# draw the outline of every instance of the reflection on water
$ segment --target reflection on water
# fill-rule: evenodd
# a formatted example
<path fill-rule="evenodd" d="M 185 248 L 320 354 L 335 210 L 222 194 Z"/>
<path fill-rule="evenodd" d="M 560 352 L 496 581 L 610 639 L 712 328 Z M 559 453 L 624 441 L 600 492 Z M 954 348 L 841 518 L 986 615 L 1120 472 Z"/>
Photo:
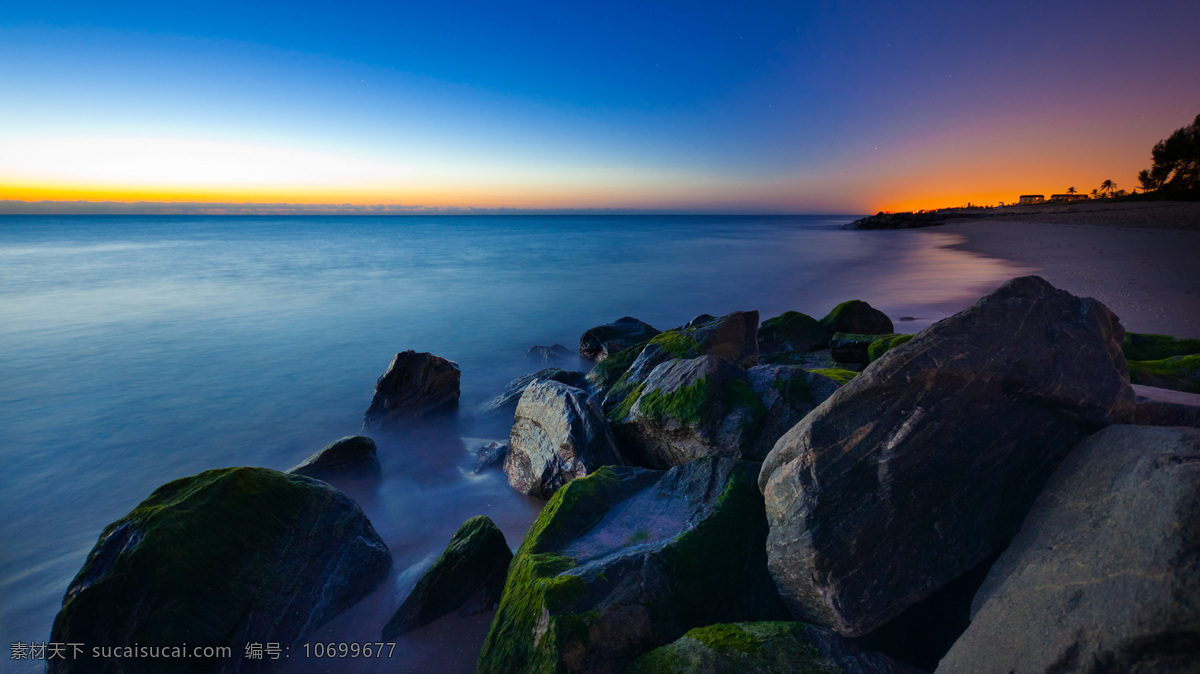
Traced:
<path fill-rule="evenodd" d="M 249 464 L 286 470 L 337 437 L 358 432 L 377 377 L 399 350 L 431 351 L 461 364 L 463 397 L 457 424 L 376 438 L 385 476 L 377 483 L 339 485 L 358 500 L 394 553 L 394 579 L 325 631 L 339 640 L 373 640 L 419 572 L 442 549 L 460 523 L 474 514 L 491 515 L 515 547 L 540 506 L 510 490 L 499 471 L 472 476 L 473 456 L 462 438 L 501 439 L 508 434 L 504 419 L 475 419 L 470 412 L 511 378 L 539 368 L 523 358 L 531 344 L 575 344 L 584 329 L 629 314 L 664 329 L 699 315 L 758 308 L 764 318 L 794 309 L 820 317 L 839 301 L 863 298 L 894 317 L 913 316 L 897 327 L 908 332 L 954 312 L 1016 273 L 1002 263 L 946 248 L 952 236 L 933 232 L 852 232 L 836 229 L 847 217 L 420 217 L 386 218 L 22 217 L 0 216 L 0 458 L 6 468 L 0 475 L 0 624 L 8 641 L 45 640 L 62 594 L 101 531 L 165 481 L 217 467 Z M 487 617 L 444 621 L 404 637 L 405 666 L 425 667 L 433 657 L 445 671 L 468 671 Z"/>

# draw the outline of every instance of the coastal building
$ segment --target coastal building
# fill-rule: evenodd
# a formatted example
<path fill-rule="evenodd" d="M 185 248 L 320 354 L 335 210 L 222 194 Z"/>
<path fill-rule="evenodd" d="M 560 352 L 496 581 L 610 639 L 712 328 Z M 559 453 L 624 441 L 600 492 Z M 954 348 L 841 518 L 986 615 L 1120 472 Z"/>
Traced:
<path fill-rule="evenodd" d="M 1050 202 L 1070 202 L 1089 199 L 1088 195 L 1084 194 L 1055 194 L 1050 197 Z"/>
<path fill-rule="evenodd" d="M 1044 195 L 1038 194 L 1033 195 L 1020 195 L 1018 204 L 1030 204 L 1043 203 L 1045 199 Z"/>

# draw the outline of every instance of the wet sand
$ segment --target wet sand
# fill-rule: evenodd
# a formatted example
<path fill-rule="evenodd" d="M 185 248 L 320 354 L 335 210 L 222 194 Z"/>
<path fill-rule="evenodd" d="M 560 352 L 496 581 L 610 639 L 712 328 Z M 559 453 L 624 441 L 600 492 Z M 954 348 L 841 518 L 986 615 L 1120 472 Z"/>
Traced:
<path fill-rule="evenodd" d="M 1097 298 L 1116 313 L 1127 330 L 1200 339 L 1200 203 L 1153 202 L 1121 204 L 1081 204 L 1052 211 L 1039 212 L 1035 209 L 1018 212 L 1006 209 L 1004 216 L 970 220 L 955 220 L 932 230 L 962 235 L 966 241 L 953 247 L 979 254 L 1009 261 L 1074 294 Z"/>

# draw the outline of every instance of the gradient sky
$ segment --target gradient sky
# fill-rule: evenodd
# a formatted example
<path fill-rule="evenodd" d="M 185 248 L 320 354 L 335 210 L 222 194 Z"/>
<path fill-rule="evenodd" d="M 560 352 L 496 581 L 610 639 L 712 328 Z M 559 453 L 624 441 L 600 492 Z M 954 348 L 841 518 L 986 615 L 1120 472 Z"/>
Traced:
<path fill-rule="evenodd" d="M 726 212 L 865 212 L 1013 201 L 1021 194 L 1091 190 L 1107 179 L 1132 189 L 1154 143 L 1200 114 L 1200 2 L 1193 0 L 967 3 L 961 2 L 456 2 L 24 2 L 0 10 L 0 200 L 266 202 L 480 208 L 604 208 Z"/>

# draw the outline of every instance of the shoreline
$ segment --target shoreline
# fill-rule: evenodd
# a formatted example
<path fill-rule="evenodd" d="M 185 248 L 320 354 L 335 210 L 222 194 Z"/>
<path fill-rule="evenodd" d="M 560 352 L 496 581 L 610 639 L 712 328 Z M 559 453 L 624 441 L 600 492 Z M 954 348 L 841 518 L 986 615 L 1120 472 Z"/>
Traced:
<path fill-rule="evenodd" d="M 1126 331 L 1163 334 L 1179 337 L 1200 338 L 1200 214 L 1200 203 L 1168 204 L 1153 202 L 1145 204 L 1112 204 L 1103 209 L 1081 208 L 1015 217 L 956 219 L 929 229 L 961 236 L 964 240 L 950 247 L 1005 261 L 1025 269 L 1078 296 L 1095 297 L 1119 316 Z"/>

